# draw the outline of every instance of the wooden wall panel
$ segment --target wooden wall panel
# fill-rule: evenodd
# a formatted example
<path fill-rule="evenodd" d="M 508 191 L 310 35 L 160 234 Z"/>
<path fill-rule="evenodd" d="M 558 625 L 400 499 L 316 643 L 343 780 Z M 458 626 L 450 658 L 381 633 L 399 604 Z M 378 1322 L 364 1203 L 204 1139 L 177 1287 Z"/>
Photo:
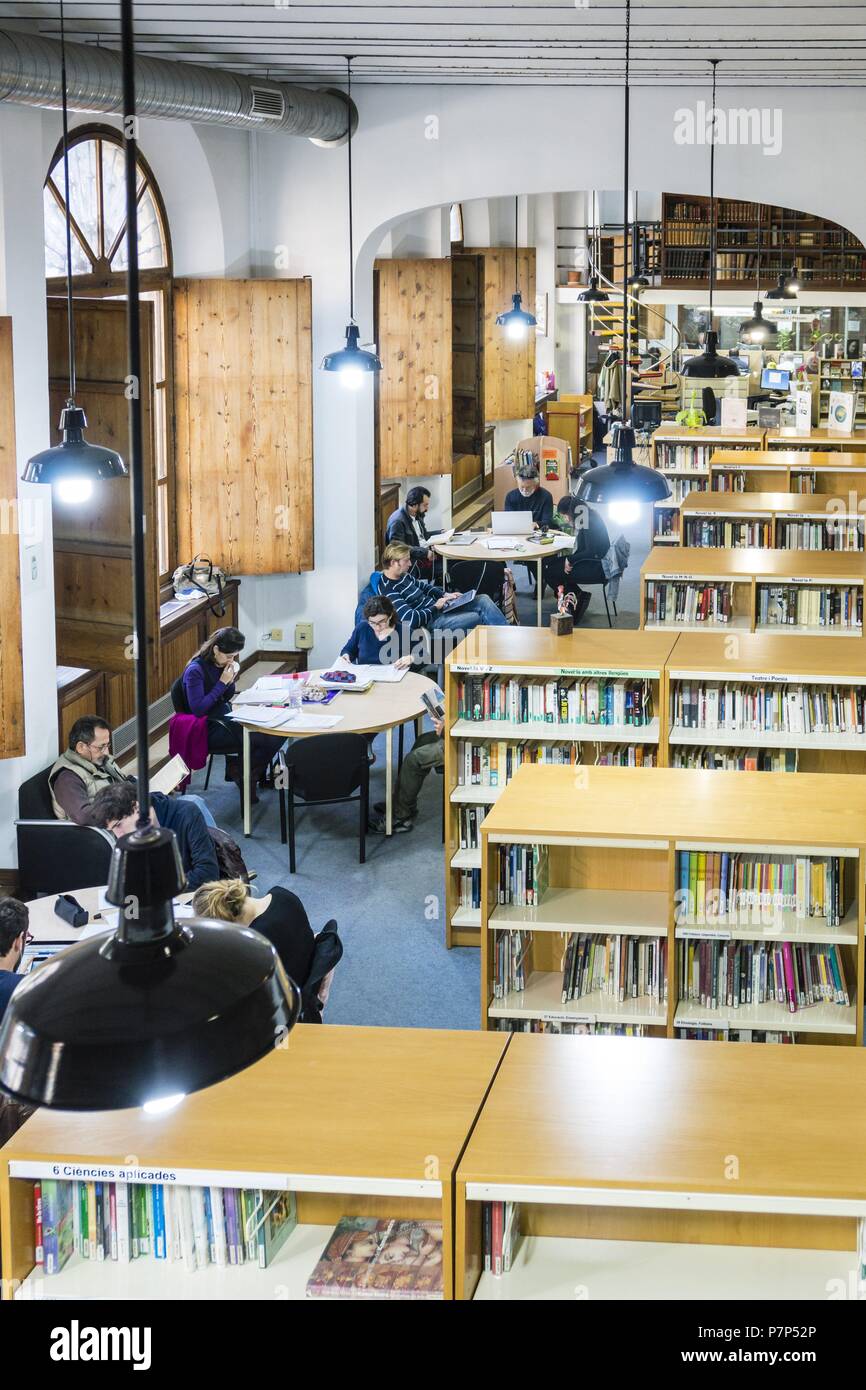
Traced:
<path fill-rule="evenodd" d="M 509 339 L 505 329 L 496 325 L 496 315 L 510 309 L 515 288 L 515 261 L 513 248 L 472 248 L 472 254 L 481 254 L 484 259 L 484 401 L 486 421 L 533 418 L 535 406 L 536 335 L 534 328 L 520 341 Z M 518 253 L 518 286 L 522 295 L 523 308 L 534 314 L 535 307 L 536 255 L 534 248 L 521 248 Z"/>
<path fill-rule="evenodd" d="M 445 259 L 377 260 L 377 342 L 383 368 L 377 379 L 377 441 L 380 480 L 450 473 L 452 456 L 452 315 L 451 260 Z"/>
<path fill-rule="evenodd" d="M 296 572 L 313 569 L 312 359 L 311 288 L 310 280 L 207 280 L 178 280 L 175 295 L 175 379 L 178 554 L 183 561 L 203 551 L 233 575 Z"/>
<path fill-rule="evenodd" d="M 12 333 L 12 319 L 0 317 L 0 497 L 4 510 L 0 532 L 0 589 L 3 599 L 0 609 L 0 758 L 23 756 L 25 750 L 25 725 L 21 636 L 21 602 L 18 525 L 12 522 L 17 519 L 18 474 L 15 435 Z"/>

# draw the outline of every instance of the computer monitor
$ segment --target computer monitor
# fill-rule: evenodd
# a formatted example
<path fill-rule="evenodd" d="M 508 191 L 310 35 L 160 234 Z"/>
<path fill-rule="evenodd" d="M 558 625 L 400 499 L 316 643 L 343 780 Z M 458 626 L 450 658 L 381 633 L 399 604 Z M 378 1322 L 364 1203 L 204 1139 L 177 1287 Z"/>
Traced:
<path fill-rule="evenodd" d="M 776 391 L 788 391 L 790 380 L 790 371 L 766 367 L 762 370 L 761 379 L 761 388 Z"/>

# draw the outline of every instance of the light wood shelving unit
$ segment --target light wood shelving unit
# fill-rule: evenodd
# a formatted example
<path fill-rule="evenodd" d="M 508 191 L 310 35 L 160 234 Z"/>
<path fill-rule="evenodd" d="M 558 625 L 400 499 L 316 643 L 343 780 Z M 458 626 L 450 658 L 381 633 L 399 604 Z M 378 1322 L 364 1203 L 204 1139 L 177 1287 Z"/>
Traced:
<path fill-rule="evenodd" d="M 866 497 L 866 454 L 860 452 L 836 451 L 824 449 L 813 451 L 798 448 L 739 452 L 721 449 L 713 455 L 710 465 L 710 491 L 734 496 L 739 492 L 784 492 L 800 494 L 827 494 L 858 502 Z"/>
<path fill-rule="evenodd" d="M 866 452 L 866 428 L 855 428 L 850 436 L 831 430 L 825 426 L 813 427 L 809 435 L 799 434 L 793 426 L 766 430 L 766 445 L 767 449 L 800 450 L 815 450 L 819 451 L 836 450 L 844 452 Z"/>
<path fill-rule="evenodd" d="M 860 1049 L 756 1046 L 711 1047 L 697 1042 L 515 1036 L 510 1045 L 458 1168 L 456 1190 L 456 1297 L 465 1300 L 657 1300 L 722 1299 L 823 1301 L 829 1296 L 857 1298 L 860 1292 L 858 1247 L 866 1214 L 866 1178 L 862 1160 L 866 1139 L 866 1054 Z M 511 1271 L 499 1277 L 484 1272 L 482 1253 L 483 1203 L 516 1201 L 521 1239 Z"/>
<path fill-rule="evenodd" d="M 825 586 L 860 590 L 860 606 L 866 571 L 866 557 L 863 552 L 803 552 L 782 550 L 661 547 L 652 548 L 641 569 L 640 626 L 649 630 L 749 632 L 759 630 L 787 636 L 819 635 L 863 638 L 863 622 L 847 628 L 790 624 L 769 627 L 760 623 L 760 599 L 763 588 L 768 585 L 802 586 L 806 588 Z M 731 614 L 729 621 L 699 620 L 692 622 L 655 622 L 648 618 L 647 586 L 664 582 L 676 584 L 717 585 L 727 586 L 731 595 Z"/>
<path fill-rule="evenodd" d="M 283 1047 L 232 1079 L 186 1098 L 175 1110 L 158 1117 L 130 1110 L 98 1114 L 39 1111 L 0 1152 L 0 1220 L 4 1298 L 244 1300 L 303 1299 L 307 1281 L 337 1221 L 343 1214 L 443 1221 L 444 1298 L 453 1298 L 453 1183 L 456 1166 L 508 1041 L 505 1037 L 441 1030 L 298 1026 Z M 168 1171 L 177 1183 L 291 1190 L 297 1194 L 298 1225 L 270 1268 L 209 1266 L 187 1274 L 183 1265 L 144 1257 L 125 1264 L 72 1257 L 59 1274 L 44 1277 L 34 1258 L 34 1180 L 90 1165 L 113 1170 L 134 1162 L 133 1172 Z"/>
<path fill-rule="evenodd" d="M 788 523 L 818 523 L 825 529 L 821 541 L 832 540 L 838 532 L 846 544 L 837 551 L 832 545 L 825 547 L 834 553 L 847 553 L 864 548 L 864 517 L 855 499 L 819 493 L 749 492 L 715 493 L 695 492 L 685 498 L 681 506 L 682 545 L 687 548 L 768 548 L 819 551 L 820 547 L 801 544 L 787 545 Z M 751 539 L 743 528 L 751 524 L 761 526 L 760 538 Z M 722 523 L 726 528 L 723 533 L 715 523 Z M 710 540 L 702 540 L 703 534 L 709 534 Z M 795 532 L 793 540 L 802 539 Z"/>
<path fill-rule="evenodd" d="M 486 816 L 482 828 L 481 1027 L 632 1025 L 674 1038 L 676 1028 L 787 1031 L 807 1041 L 859 1045 L 863 1039 L 863 941 L 866 874 L 866 786 L 861 778 L 820 774 L 751 773 L 658 769 L 646 774 L 631 768 L 523 766 Z M 780 1002 L 701 1006 L 678 998 L 679 940 L 718 941 L 721 936 L 731 941 L 818 942 L 837 947 L 844 965 L 849 1004 L 824 1001 L 792 1011 Z M 779 905 L 764 913 L 704 914 L 678 892 L 680 853 L 837 858 L 843 867 L 839 926 L 817 916 L 799 918 Z M 567 932 L 663 938 L 666 942 L 667 998 L 616 996 L 601 990 L 562 1002 L 562 966 Z M 542 846 L 547 857 L 547 884 L 539 906 L 503 910 L 499 902 L 498 855 L 502 846 Z M 499 932 L 524 932 L 524 988 L 496 994 L 495 963 Z"/>
<path fill-rule="evenodd" d="M 664 668 L 676 634 L 581 630 L 570 637 L 556 637 L 546 630 L 485 628 L 470 634 L 446 659 L 446 757 L 445 768 L 446 946 L 479 945 L 481 909 L 461 906 L 461 874 L 481 869 L 480 843 L 476 851 L 461 848 L 460 811 L 475 805 L 480 815 L 502 795 L 503 785 L 459 785 L 459 768 L 465 742 L 479 745 L 576 743 L 583 757 L 594 762 L 602 749 L 612 744 L 640 745 L 659 758 L 660 738 L 659 712 L 665 707 Z M 536 720 L 518 723 L 460 718 L 458 687 L 462 681 L 490 678 L 516 679 L 532 683 L 589 678 L 612 681 L 645 680 L 651 684 L 654 714 L 650 725 L 613 727 L 595 724 L 563 724 Z"/>
<path fill-rule="evenodd" d="M 724 430 L 719 426 L 708 426 L 696 429 L 677 425 L 663 425 L 652 434 L 649 465 L 666 474 L 672 496 L 653 504 L 653 544 L 679 544 L 679 510 L 683 497 L 690 491 L 707 490 L 710 486 L 710 462 L 717 451 L 759 450 L 763 448 L 765 431 L 751 427 L 741 431 Z M 686 457 L 682 452 L 687 449 L 695 451 L 693 457 Z"/>

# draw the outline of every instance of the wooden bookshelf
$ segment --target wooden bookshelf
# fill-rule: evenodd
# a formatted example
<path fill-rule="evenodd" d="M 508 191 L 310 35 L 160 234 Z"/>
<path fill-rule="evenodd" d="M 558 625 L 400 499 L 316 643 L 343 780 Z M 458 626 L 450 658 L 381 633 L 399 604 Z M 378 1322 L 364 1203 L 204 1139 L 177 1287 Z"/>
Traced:
<path fill-rule="evenodd" d="M 856 497 L 835 497 L 821 493 L 745 492 L 717 493 L 698 492 L 687 495 L 681 506 L 682 545 L 688 548 L 712 546 L 724 548 L 772 548 L 817 551 L 823 546 L 836 553 L 863 549 L 863 511 L 859 509 Z"/>
<path fill-rule="evenodd" d="M 747 773 L 658 768 L 647 774 L 631 768 L 526 766 L 519 769 L 482 824 L 481 1028 L 630 1027 L 673 1038 L 677 1029 L 755 1030 L 788 1033 L 808 1041 L 859 1045 L 862 1041 L 864 887 L 866 867 L 866 789 L 861 778 L 823 774 Z M 819 943 L 838 952 L 843 963 L 848 1003 L 822 1001 L 791 1011 L 780 1001 L 702 1006 L 678 998 L 680 941 L 718 941 L 721 935 L 729 942 Z M 841 866 L 839 924 L 824 916 L 799 916 L 782 900 L 766 910 L 702 913 L 703 891 L 686 899 L 679 890 L 681 854 L 705 855 L 709 885 L 710 858 L 756 855 L 782 859 L 835 857 Z M 652 939 L 665 944 L 667 998 L 649 992 L 620 998 L 600 988 L 563 1002 L 563 932 Z M 540 905 L 503 908 L 499 871 L 500 847 L 535 846 L 547 858 Z M 522 932 L 523 970 L 522 989 L 510 978 L 496 982 L 496 962 L 502 933 Z"/>
<path fill-rule="evenodd" d="M 710 490 L 715 493 L 780 491 L 805 494 L 820 493 L 852 498 L 859 502 L 866 497 L 866 457 L 864 453 L 838 450 L 768 449 L 735 453 L 724 449 L 714 454 L 710 464 Z"/>
<path fill-rule="evenodd" d="M 866 773 L 866 730 L 857 733 L 856 719 L 846 721 L 847 731 L 798 728 L 799 720 L 778 720 L 779 727 L 770 730 L 688 727 L 677 716 L 677 706 L 682 706 L 683 686 L 690 687 L 689 695 L 695 696 L 695 687 L 725 687 L 729 693 L 739 687 L 751 692 L 781 690 L 783 698 L 803 685 L 850 702 L 852 692 L 866 694 L 866 651 L 865 644 L 834 637 L 802 637 L 793 649 L 785 636 L 741 634 L 732 642 L 730 636 L 710 632 L 682 634 L 670 656 L 667 671 L 668 705 L 662 712 L 662 737 L 668 742 L 663 764 L 674 768 L 691 750 L 746 749 L 760 753 L 766 750 L 794 750 L 797 772 Z"/>
<path fill-rule="evenodd" d="M 678 544 L 680 535 L 679 510 L 683 497 L 692 491 L 709 489 L 711 461 L 719 450 L 733 451 L 762 449 L 764 442 L 764 430 L 751 427 L 741 431 L 724 430 L 719 426 L 708 426 L 697 429 L 679 425 L 664 425 L 653 433 L 649 464 L 665 474 L 671 491 L 670 497 L 653 504 L 653 544 Z"/>
<path fill-rule="evenodd" d="M 664 670 L 676 633 L 580 630 L 569 637 L 556 637 L 544 629 L 484 628 L 470 634 L 447 658 L 445 670 L 446 724 L 445 798 L 446 946 L 479 945 L 481 909 L 461 905 L 462 874 L 481 869 L 480 841 L 475 850 L 461 848 L 461 810 L 476 807 L 478 824 L 485 809 L 496 802 L 504 787 L 497 774 L 497 784 L 460 784 L 466 742 L 486 751 L 503 743 L 512 748 L 526 743 L 543 749 L 552 744 L 572 745 L 582 760 L 610 756 L 612 747 L 639 746 L 642 757 L 659 758 L 660 726 L 655 714 L 650 725 L 621 727 L 598 724 L 563 724 L 537 720 L 515 723 L 505 720 L 474 720 L 460 717 L 459 684 L 468 680 L 511 678 L 530 684 L 586 678 L 614 681 L 647 681 L 651 690 L 653 712 L 665 707 Z M 489 783 L 490 772 L 478 772 Z"/>
<path fill-rule="evenodd" d="M 829 402 L 831 390 L 853 392 L 858 396 L 855 407 L 855 424 L 863 424 L 866 420 L 866 409 L 864 405 L 864 371 L 866 364 L 862 358 L 840 358 L 819 358 L 819 383 L 820 423 L 826 424 L 829 412 Z M 855 376 L 855 367 L 859 373 Z"/>
<path fill-rule="evenodd" d="M 445 1298 L 452 1298 L 452 1191 L 454 1171 L 508 1039 L 441 1030 L 298 1026 L 281 1049 L 224 1083 L 187 1097 L 174 1111 L 157 1116 L 129 1110 L 97 1114 L 38 1111 L 0 1152 L 0 1224 L 5 1298 L 145 1299 L 304 1299 L 306 1282 L 342 1214 L 442 1220 Z M 34 1263 L 33 1180 L 54 1175 L 53 1166 L 119 1165 L 174 1173 L 174 1182 L 291 1190 L 297 1193 L 298 1226 L 269 1268 L 208 1266 L 188 1274 L 182 1264 L 140 1258 L 128 1264 L 73 1257 L 59 1274 L 45 1277 Z"/>
<path fill-rule="evenodd" d="M 767 430 L 766 435 L 766 444 L 768 449 L 805 449 L 822 451 L 834 448 L 843 452 L 866 452 L 866 429 L 855 428 L 851 435 L 842 434 L 825 427 L 813 427 L 809 435 L 799 434 L 795 428 L 791 426 Z"/>
<path fill-rule="evenodd" d="M 456 1296 L 463 1300 L 688 1299 L 729 1300 L 857 1298 L 860 1291 L 858 1246 L 866 1216 L 866 1179 L 862 1159 L 866 1138 L 866 1054 L 858 1048 L 748 1046 L 714 1047 L 695 1042 L 515 1036 L 458 1167 L 456 1190 Z M 498 1278 L 482 1269 L 482 1222 L 484 1201 L 516 1201 L 522 1238 L 511 1272 Z"/>
<path fill-rule="evenodd" d="M 761 622 L 761 597 L 767 585 L 801 586 L 809 591 L 825 586 L 838 590 L 854 590 L 862 611 L 862 594 L 866 572 L 866 556 L 861 552 L 803 552 L 756 548 L 736 550 L 654 546 L 641 568 L 640 627 L 655 630 L 714 630 L 735 633 L 766 629 L 767 624 Z M 650 617 L 652 589 L 659 584 L 715 586 L 729 598 L 730 613 L 726 621 L 710 618 L 659 623 Z M 844 627 L 793 622 L 773 629 L 775 634 L 789 636 L 811 635 L 861 638 L 863 634 L 862 615 L 857 624 Z"/>

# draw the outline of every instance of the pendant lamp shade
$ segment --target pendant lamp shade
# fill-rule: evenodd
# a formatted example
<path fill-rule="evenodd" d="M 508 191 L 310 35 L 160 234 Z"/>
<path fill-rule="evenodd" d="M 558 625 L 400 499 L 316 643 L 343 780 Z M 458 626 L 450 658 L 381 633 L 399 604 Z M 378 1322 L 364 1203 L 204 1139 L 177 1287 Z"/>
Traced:
<path fill-rule="evenodd" d="M 754 315 L 740 324 L 739 334 L 742 341 L 754 345 L 759 345 L 777 336 L 776 324 L 764 319 L 762 301 L 756 300 L 753 305 Z"/>
<path fill-rule="evenodd" d="M 522 296 L 519 287 L 518 248 L 518 220 L 519 204 L 518 197 L 515 195 L 515 225 L 514 246 L 515 276 L 514 280 L 515 288 L 512 298 L 512 308 L 497 315 L 495 322 L 497 326 L 504 327 L 509 337 L 517 339 L 523 338 L 528 329 L 536 327 L 537 322 L 536 317 L 522 307 Z"/>
<path fill-rule="evenodd" d="M 85 500 L 94 484 L 108 479 L 128 476 L 126 465 L 117 451 L 85 442 L 83 430 L 87 423 L 84 411 L 69 399 L 61 413 L 59 426 L 62 437 L 61 443 L 30 458 L 27 463 L 22 477 L 24 481 L 47 484 L 54 486 L 62 500 Z"/>
<path fill-rule="evenodd" d="M 717 351 L 718 333 L 707 331 L 705 351 L 686 362 L 682 369 L 682 375 L 692 378 L 709 379 L 731 377 L 740 375 L 739 366 L 729 357 L 720 356 Z"/>
<path fill-rule="evenodd" d="M 797 299 L 797 289 L 793 287 L 794 282 L 782 273 L 780 273 L 776 286 L 768 292 L 765 297 L 767 301 L 777 301 L 782 300 L 789 301 Z"/>
<path fill-rule="evenodd" d="M 631 274 L 627 282 L 629 287 L 639 289 L 649 287 L 649 278 L 639 271 Z"/>
<path fill-rule="evenodd" d="M 799 270 L 796 264 L 794 264 L 789 275 L 785 281 L 786 289 L 790 291 L 795 298 L 802 287 L 802 282 Z"/>
<path fill-rule="evenodd" d="M 622 502 L 644 504 L 663 500 L 671 495 L 666 477 L 656 469 L 633 463 L 634 431 L 630 426 L 621 426 L 617 432 L 615 460 L 608 465 L 588 470 L 584 475 L 577 493 L 578 501 L 589 504 L 610 505 Z"/>
<path fill-rule="evenodd" d="M 599 277 L 593 274 L 590 278 L 589 288 L 581 292 L 577 297 L 577 302 L 607 302 L 609 297 L 603 290 L 599 289 Z"/>

